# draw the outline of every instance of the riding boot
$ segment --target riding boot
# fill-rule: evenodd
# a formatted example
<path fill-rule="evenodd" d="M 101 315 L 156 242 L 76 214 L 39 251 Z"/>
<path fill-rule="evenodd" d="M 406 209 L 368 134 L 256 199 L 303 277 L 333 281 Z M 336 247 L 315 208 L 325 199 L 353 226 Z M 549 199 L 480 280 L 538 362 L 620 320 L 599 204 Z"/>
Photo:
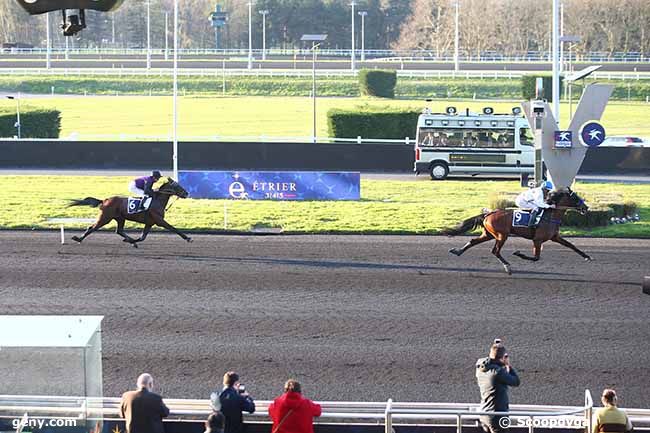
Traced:
<path fill-rule="evenodd" d="M 150 196 L 144 195 L 141 200 L 140 204 L 139 211 L 143 211 L 147 210 L 145 208 L 146 201 L 150 198 L 148 197 Z"/>
<path fill-rule="evenodd" d="M 531 211 L 529 220 L 528 225 L 529 228 L 535 228 L 536 226 L 536 221 L 539 211 L 538 209 L 535 209 Z"/>

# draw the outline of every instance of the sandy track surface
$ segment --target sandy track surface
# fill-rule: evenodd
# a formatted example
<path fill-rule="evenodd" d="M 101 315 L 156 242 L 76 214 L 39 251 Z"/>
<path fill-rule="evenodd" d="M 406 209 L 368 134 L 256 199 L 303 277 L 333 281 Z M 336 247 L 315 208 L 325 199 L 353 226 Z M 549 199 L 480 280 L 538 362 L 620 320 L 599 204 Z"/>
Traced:
<path fill-rule="evenodd" d="M 166 397 L 206 398 L 219 383 L 224 370 L 236 369 L 255 398 L 271 399 L 290 375 L 300 379 L 308 397 L 320 400 L 383 400 L 391 397 L 400 401 L 479 401 L 474 378 L 474 362 L 486 353 L 492 338 L 502 337 L 522 378 L 522 386 L 512 392 L 512 403 L 581 405 L 585 387 L 596 395 L 607 385 L 620 391 L 623 406 L 650 407 L 648 359 L 650 354 L 650 297 L 641 293 L 642 277 L 650 274 L 650 240 L 572 239 L 596 259 L 589 264 L 569 250 L 550 244 L 544 249 L 541 263 L 528 263 L 508 255 L 515 273 L 509 278 L 489 252 L 491 245 L 480 245 L 459 258 L 447 254 L 449 247 L 462 245 L 467 238 L 399 236 L 195 236 L 191 245 L 174 236 L 155 233 L 137 250 L 125 244 L 113 233 L 94 234 L 82 244 L 60 245 L 57 232 L 0 232 L 0 314 L 103 314 L 104 391 L 106 396 L 116 396 L 130 388 L 139 372 L 151 371 Z M 525 240 L 515 239 L 506 244 L 505 254 L 530 247 Z M 0 378 L 0 393 L 9 393 Z"/>

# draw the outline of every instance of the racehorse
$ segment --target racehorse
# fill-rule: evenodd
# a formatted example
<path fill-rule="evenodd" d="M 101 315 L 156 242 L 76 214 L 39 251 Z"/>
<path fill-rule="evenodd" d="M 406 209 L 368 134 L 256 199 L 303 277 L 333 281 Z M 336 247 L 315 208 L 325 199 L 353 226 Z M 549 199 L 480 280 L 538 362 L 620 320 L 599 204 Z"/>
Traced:
<path fill-rule="evenodd" d="M 169 200 L 173 194 L 181 198 L 188 198 L 188 192 L 177 182 L 168 178 L 153 195 L 149 209 L 138 213 L 128 214 L 128 198 L 115 196 L 102 201 L 92 197 L 88 197 L 82 200 L 73 200 L 69 206 L 84 206 L 99 207 L 101 212 L 96 222 L 87 228 L 85 232 L 81 237 L 73 236 L 72 239 L 80 243 L 88 236 L 114 219 L 117 223 L 116 233 L 125 239 L 122 239 L 137 248 L 137 243 L 145 240 L 152 227 L 156 225 L 175 233 L 188 242 L 193 240 L 164 220 L 165 211 Z M 137 239 L 132 238 L 123 231 L 126 220 L 137 222 L 145 225 L 141 236 Z"/>
<path fill-rule="evenodd" d="M 492 252 L 504 267 L 506 273 L 511 274 L 510 264 L 501 255 L 501 250 L 509 235 L 517 235 L 533 241 L 533 257 L 528 256 L 517 250 L 512 254 L 524 260 L 539 261 L 543 243 L 550 240 L 571 249 L 580 255 L 587 261 L 591 261 L 591 257 L 560 236 L 559 231 L 563 215 L 567 209 L 575 209 L 583 215 L 587 212 L 588 208 L 584 201 L 574 192 L 568 188 L 564 190 L 551 192 L 546 202 L 556 207 L 545 211 L 540 222 L 536 228 L 522 227 L 513 227 L 513 210 L 497 210 L 476 216 L 463 221 L 454 228 L 444 230 L 442 233 L 451 236 L 462 234 L 481 226 L 483 230 L 480 236 L 467 242 L 461 249 L 453 248 L 448 251 L 457 256 L 462 255 L 465 251 L 474 246 L 493 239 L 495 243 Z"/>

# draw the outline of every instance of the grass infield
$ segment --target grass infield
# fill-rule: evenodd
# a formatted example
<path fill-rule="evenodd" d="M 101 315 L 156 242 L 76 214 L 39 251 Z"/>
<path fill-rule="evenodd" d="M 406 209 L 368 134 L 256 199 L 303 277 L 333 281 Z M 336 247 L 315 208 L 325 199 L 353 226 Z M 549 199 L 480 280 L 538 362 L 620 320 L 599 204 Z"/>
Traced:
<path fill-rule="evenodd" d="M 179 104 L 179 133 L 181 137 L 237 136 L 298 137 L 310 137 L 312 133 L 312 100 L 307 97 L 181 97 Z M 170 97 L 123 96 L 119 97 L 91 97 L 33 98 L 23 100 L 23 104 L 41 107 L 58 109 L 62 113 L 61 138 L 77 132 L 79 140 L 113 134 L 105 140 L 128 140 L 132 135 L 165 137 L 171 135 L 172 113 L 172 101 Z M 629 102 L 611 102 L 606 109 L 602 121 L 608 135 L 627 135 L 650 137 L 650 104 Z M 426 102 L 414 100 L 393 100 L 373 98 L 359 98 L 324 97 L 317 100 L 317 134 L 321 137 L 327 136 L 327 111 L 332 108 L 350 109 L 362 105 L 377 107 L 423 109 Z M 443 112 L 446 106 L 453 105 L 461 111 L 467 108 L 478 113 L 486 106 L 493 107 L 497 113 L 510 113 L 513 106 L 520 106 L 518 101 L 505 102 L 462 100 L 437 100 L 430 104 L 433 110 Z M 12 101 L 2 99 L 0 103 L 0 111 L 13 112 L 15 105 Z M 568 104 L 562 104 L 562 125 L 568 124 Z"/>
<path fill-rule="evenodd" d="M 476 215 L 490 203 L 490 197 L 501 194 L 511 195 L 522 191 L 517 181 L 480 181 L 450 180 L 441 182 L 419 181 L 361 180 L 362 200 L 353 202 L 310 201 L 302 202 L 208 200 L 185 199 L 177 201 L 168 212 L 167 219 L 179 229 L 201 231 L 224 230 L 224 209 L 227 210 L 228 230 L 247 231 L 256 226 L 279 227 L 286 233 L 436 234 L 442 228 L 454 225 L 463 219 Z M 98 209 L 87 207 L 66 208 L 67 200 L 91 196 L 101 199 L 115 195 L 127 195 L 128 177 L 100 176 L 0 176 L 0 189 L 4 192 L 3 204 L 0 208 L 0 229 L 35 229 L 56 228 L 53 224 L 47 223 L 46 218 L 63 217 L 93 218 L 98 215 Z M 564 227 L 561 232 L 566 235 L 609 237 L 650 237 L 650 188 L 646 185 L 582 183 L 573 188 L 585 198 L 588 204 L 633 201 L 637 203 L 641 218 L 640 222 L 587 229 Z M 115 222 L 106 227 L 114 230 Z"/>

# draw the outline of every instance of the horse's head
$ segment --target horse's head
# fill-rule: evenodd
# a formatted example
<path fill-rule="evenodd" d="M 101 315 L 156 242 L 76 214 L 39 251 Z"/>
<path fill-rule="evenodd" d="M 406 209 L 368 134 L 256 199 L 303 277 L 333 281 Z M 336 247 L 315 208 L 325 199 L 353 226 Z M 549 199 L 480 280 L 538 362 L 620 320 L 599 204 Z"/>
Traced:
<path fill-rule="evenodd" d="M 171 195 L 176 195 L 181 198 L 187 198 L 189 194 L 180 184 L 171 178 L 167 178 L 167 181 L 161 185 L 158 189 L 159 193 Z"/>
<path fill-rule="evenodd" d="M 588 211 L 588 207 L 580 196 L 569 188 L 565 189 L 551 192 L 547 200 L 548 204 L 553 204 L 559 207 L 575 208 L 580 214 L 584 215 Z"/>

